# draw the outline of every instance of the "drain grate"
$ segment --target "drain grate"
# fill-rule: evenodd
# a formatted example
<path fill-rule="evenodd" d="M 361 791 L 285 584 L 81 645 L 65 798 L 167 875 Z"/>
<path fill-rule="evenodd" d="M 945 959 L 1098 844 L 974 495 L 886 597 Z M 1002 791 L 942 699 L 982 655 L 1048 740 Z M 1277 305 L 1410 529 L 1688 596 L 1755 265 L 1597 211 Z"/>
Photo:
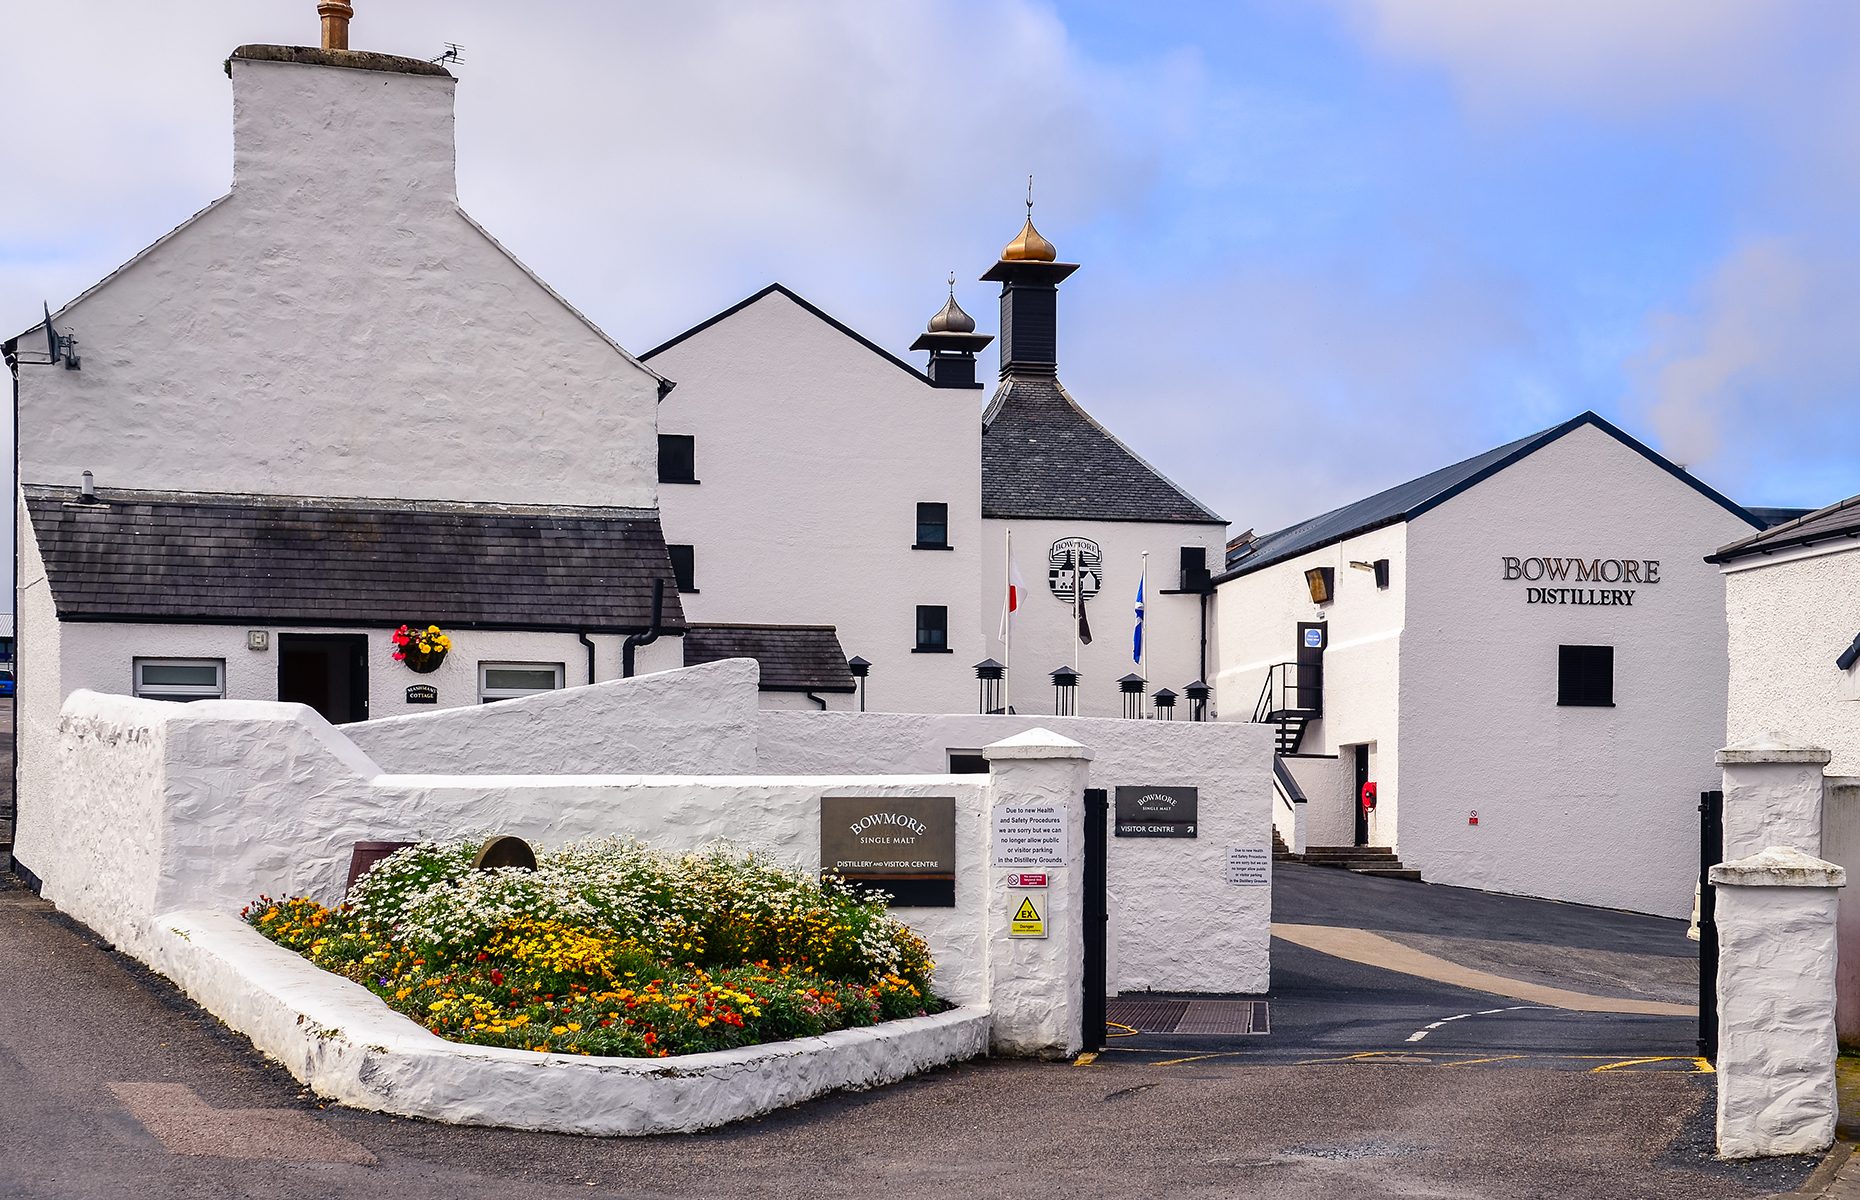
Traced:
<path fill-rule="evenodd" d="M 1195 1000 L 1107 999 L 1106 1021 L 1147 1033 L 1222 1034 L 1266 1034 L 1270 1031 L 1267 1001 Z"/>

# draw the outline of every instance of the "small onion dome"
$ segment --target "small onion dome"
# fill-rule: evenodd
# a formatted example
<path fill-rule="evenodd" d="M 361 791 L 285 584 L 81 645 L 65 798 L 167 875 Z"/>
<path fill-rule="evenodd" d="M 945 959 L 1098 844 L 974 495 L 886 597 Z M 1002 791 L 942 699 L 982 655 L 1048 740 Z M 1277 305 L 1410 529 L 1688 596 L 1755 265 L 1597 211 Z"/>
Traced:
<path fill-rule="evenodd" d="M 1003 261 L 1055 261 L 1057 256 L 1054 245 L 1041 236 L 1032 224 L 1030 215 L 1021 232 L 1003 251 L 1001 257 Z"/>
<path fill-rule="evenodd" d="M 952 293 L 945 306 L 928 323 L 928 333 L 949 333 L 972 334 L 977 326 L 975 320 L 959 307 Z"/>

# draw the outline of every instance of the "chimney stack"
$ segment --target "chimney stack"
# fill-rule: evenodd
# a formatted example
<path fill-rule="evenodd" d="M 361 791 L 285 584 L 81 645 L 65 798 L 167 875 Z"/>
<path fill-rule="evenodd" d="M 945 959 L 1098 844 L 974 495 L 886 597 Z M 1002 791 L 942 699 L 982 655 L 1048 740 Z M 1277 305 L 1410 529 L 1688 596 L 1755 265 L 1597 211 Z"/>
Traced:
<path fill-rule="evenodd" d="M 317 9 L 322 25 L 322 50 L 349 50 L 348 26 L 353 14 L 353 7 L 344 0 L 322 0 Z"/>

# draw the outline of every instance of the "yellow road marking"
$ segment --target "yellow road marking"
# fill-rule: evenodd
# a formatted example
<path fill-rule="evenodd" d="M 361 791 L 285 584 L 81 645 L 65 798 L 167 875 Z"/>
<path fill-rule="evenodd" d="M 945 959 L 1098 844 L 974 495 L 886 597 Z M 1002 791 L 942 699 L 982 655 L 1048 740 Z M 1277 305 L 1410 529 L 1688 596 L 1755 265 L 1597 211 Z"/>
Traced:
<path fill-rule="evenodd" d="M 1461 1066 L 1531 1057 L 1527 1055 L 1510 1055 L 1442 1063 L 1443 1066 Z"/>

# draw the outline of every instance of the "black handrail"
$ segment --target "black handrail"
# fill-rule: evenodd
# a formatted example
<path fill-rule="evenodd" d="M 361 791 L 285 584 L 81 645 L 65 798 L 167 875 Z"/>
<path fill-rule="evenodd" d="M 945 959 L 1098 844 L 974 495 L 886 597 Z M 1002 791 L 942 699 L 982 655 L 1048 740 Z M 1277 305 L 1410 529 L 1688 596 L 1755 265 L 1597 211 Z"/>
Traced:
<path fill-rule="evenodd" d="M 1315 717 L 1322 714 L 1322 664 L 1301 664 L 1294 662 L 1280 662 L 1269 667 L 1255 710 L 1253 721 L 1257 723 L 1273 723 L 1279 720 L 1278 713 L 1292 713 Z M 1308 671 L 1312 681 L 1310 685 L 1301 685 L 1300 677 Z"/>

